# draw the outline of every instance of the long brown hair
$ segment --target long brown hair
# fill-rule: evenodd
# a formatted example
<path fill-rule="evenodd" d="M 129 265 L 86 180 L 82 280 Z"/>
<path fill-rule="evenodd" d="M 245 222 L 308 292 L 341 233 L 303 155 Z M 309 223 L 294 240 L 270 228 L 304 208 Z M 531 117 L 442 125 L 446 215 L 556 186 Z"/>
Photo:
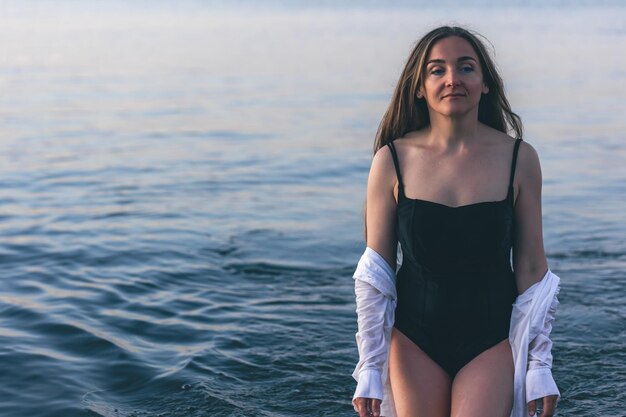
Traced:
<path fill-rule="evenodd" d="M 464 28 L 453 26 L 443 26 L 431 30 L 419 40 L 409 56 L 396 87 L 389 105 L 379 125 L 374 144 L 373 150 L 374 154 L 381 148 L 395 139 L 403 136 L 407 133 L 427 127 L 430 123 L 429 112 L 425 98 L 418 99 L 416 94 L 423 83 L 423 76 L 425 68 L 425 62 L 434 44 L 441 39 L 453 36 L 461 37 L 470 43 L 479 59 L 485 84 L 489 87 L 489 92 L 481 96 L 478 111 L 478 120 L 482 123 L 504 133 L 513 132 L 517 138 L 521 138 L 523 133 L 523 127 L 520 117 L 512 111 L 509 103 L 505 95 L 503 82 L 492 59 L 480 38 L 485 38 L 481 35 Z M 365 225 L 365 238 L 367 242 L 367 229 Z M 366 209 L 364 209 L 364 221 L 366 217 Z"/>

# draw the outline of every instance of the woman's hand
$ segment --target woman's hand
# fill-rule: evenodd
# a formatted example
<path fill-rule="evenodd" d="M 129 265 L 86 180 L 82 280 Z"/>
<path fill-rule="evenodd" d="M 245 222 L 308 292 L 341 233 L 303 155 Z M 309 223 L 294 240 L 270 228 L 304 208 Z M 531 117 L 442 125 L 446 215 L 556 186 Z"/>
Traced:
<path fill-rule="evenodd" d="M 380 408 L 381 400 L 368 398 L 359 397 L 354 400 L 357 409 L 360 417 L 380 417 Z"/>
<path fill-rule="evenodd" d="M 543 398 L 543 408 L 542 412 L 538 417 L 550 417 L 554 416 L 555 411 L 558 397 L 556 394 L 551 396 L 547 396 Z M 530 416 L 535 416 L 537 408 L 537 400 L 533 400 L 528 403 L 528 410 Z"/>

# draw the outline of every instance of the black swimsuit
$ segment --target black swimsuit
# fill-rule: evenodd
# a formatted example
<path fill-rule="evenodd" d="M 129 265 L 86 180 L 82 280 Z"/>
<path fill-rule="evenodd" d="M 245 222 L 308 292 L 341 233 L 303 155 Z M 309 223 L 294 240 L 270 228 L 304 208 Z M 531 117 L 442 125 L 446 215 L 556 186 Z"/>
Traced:
<path fill-rule="evenodd" d="M 394 327 L 408 337 L 453 378 L 460 369 L 483 351 L 508 338 L 512 305 L 518 295 L 510 258 L 514 232 L 514 202 L 513 181 L 518 150 L 521 139 L 517 139 L 514 146 L 507 197 L 500 201 L 487 201 L 456 207 L 419 199 L 412 199 L 405 196 L 396 149 L 393 143 L 389 143 L 399 183 L 396 228 L 403 255 L 403 263 L 397 274 L 396 286 L 398 295 Z"/>

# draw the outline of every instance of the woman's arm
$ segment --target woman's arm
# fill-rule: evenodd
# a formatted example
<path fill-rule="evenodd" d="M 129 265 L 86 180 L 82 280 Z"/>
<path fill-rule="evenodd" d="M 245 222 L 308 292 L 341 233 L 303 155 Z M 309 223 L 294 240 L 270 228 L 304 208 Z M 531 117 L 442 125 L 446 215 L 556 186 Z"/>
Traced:
<path fill-rule="evenodd" d="M 541 196 L 542 184 L 542 174 L 539 158 L 535 149 L 526 142 L 521 142 L 518 157 L 518 195 L 515 206 L 515 239 L 513 247 L 513 264 L 518 293 L 521 294 L 543 278 L 548 271 L 548 267 L 543 244 Z M 558 389 L 555 384 L 550 371 L 552 360 L 551 351 L 552 343 L 549 338 L 558 301 L 556 295 L 546 317 L 546 321 L 542 332 L 529 342 L 528 370 L 526 375 L 527 403 L 528 412 L 534 415 L 537 407 L 537 398 L 543 398 L 544 407 L 541 417 L 553 415 L 559 395 Z"/>
<path fill-rule="evenodd" d="M 534 148 L 526 142 L 521 142 L 518 156 L 516 178 L 518 186 L 518 194 L 515 204 L 515 239 L 513 247 L 513 266 L 519 295 L 543 277 L 547 271 L 548 267 L 544 251 L 542 229 L 542 215 L 541 200 L 542 176 L 539 158 Z"/>
<path fill-rule="evenodd" d="M 397 241 L 395 225 L 397 201 L 393 193 L 398 184 L 391 154 L 388 146 L 384 146 L 375 153 L 368 178 L 366 208 L 367 245 L 381 255 L 395 271 L 396 267 Z"/>
<path fill-rule="evenodd" d="M 357 379 L 357 386 L 353 399 L 354 406 L 360 417 L 379 416 L 383 391 L 382 382 L 382 365 L 387 359 L 387 344 L 393 320 L 395 301 L 387 294 L 363 280 L 361 275 L 376 274 L 375 270 L 369 271 L 361 262 L 372 259 L 362 257 L 355 275 L 355 290 L 357 306 L 358 324 L 357 341 L 360 359 L 353 376 Z M 366 213 L 367 247 L 364 257 L 370 248 L 388 264 L 387 274 L 393 283 L 396 267 L 397 243 L 395 227 L 396 203 L 394 195 L 395 170 L 389 148 L 385 146 L 374 155 L 368 179 Z M 380 270 L 386 270 L 385 265 L 380 264 Z"/>

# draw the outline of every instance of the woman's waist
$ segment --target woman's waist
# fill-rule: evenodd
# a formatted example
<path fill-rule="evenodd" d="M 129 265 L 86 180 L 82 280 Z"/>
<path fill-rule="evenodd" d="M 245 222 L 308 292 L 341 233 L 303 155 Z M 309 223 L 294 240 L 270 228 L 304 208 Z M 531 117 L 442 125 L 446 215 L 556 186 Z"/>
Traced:
<path fill-rule="evenodd" d="M 443 281 L 451 281 L 471 279 L 472 280 L 484 278 L 494 275 L 499 276 L 508 276 L 513 275 L 513 273 L 509 259 L 505 257 L 481 258 L 436 259 L 419 262 L 408 256 L 404 256 L 402 265 L 397 275 L 406 275 L 424 279 Z"/>
<path fill-rule="evenodd" d="M 397 293 L 397 314 L 413 317 L 420 325 L 446 328 L 459 325 L 463 328 L 473 329 L 474 325 L 501 326 L 507 326 L 517 293 L 517 289 L 513 273 L 509 270 L 468 272 L 451 274 L 447 273 L 417 273 L 409 268 L 403 268 L 398 274 L 396 283 Z"/>

